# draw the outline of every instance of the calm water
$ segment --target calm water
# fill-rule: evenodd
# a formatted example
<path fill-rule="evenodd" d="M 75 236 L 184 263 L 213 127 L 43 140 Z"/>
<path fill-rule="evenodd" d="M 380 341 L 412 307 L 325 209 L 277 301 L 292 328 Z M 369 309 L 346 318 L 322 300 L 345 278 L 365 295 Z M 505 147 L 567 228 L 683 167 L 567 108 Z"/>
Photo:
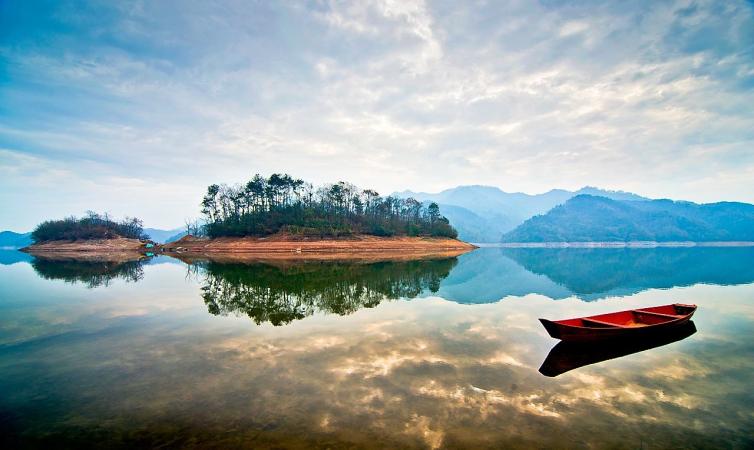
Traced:
<path fill-rule="evenodd" d="M 754 437 L 754 249 L 514 249 L 484 248 L 454 259 L 380 264 L 311 263 L 287 265 L 198 263 L 190 265 L 163 257 L 144 262 L 116 263 L 37 260 L 16 252 L 0 252 L 0 443 L 6 448 L 25 446 L 114 447 L 314 447 L 443 448 L 474 447 L 752 448 Z M 536 318 L 562 318 L 673 302 L 696 303 L 695 328 L 667 345 L 571 370 L 554 378 L 537 371 L 556 342 L 548 337 Z"/>

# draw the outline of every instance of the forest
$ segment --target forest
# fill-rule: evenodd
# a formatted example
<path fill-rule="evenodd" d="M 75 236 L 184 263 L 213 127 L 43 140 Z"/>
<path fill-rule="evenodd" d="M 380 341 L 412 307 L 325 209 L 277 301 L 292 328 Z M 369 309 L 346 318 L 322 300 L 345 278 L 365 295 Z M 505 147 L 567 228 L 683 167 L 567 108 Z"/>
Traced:
<path fill-rule="evenodd" d="M 269 179 L 257 174 L 246 183 L 233 186 L 213 184 L 209 186 L 201 204 L 205 224 L 203 230 L 209 237 L 234 236 L 262 236 L 283 232 L 298 235 L 322 237 L 337 237 L 361 234 L 380 236 L 431 236 L 456 238 L 457 232 L 441 214 L 437 203 L 426 205 L 412 198 L 404 199 L 391 196 L 382 197 L 375 191 L 368 189 L 362 190 L 347 182 L 339 182 L 316 187 L 309 183 L 286 174 L 272 174 Z"/>
<path fill-rule="evenodd" d="M 73 216 L 58 220 L 50 220 L 43 222 L 37 226 L 31 235 L 32 240 L 37 243 L 55 240 L 70 240 L 105 239 L 121 237 L 135 239 L 148 239 L 143 230 L 143 225 L 140 219 L 127 217 L 120 221 L 112 220 L 107 213 L 101 214 L 92 211 L 88 211 L 85 217 L 78 218 Z"/>

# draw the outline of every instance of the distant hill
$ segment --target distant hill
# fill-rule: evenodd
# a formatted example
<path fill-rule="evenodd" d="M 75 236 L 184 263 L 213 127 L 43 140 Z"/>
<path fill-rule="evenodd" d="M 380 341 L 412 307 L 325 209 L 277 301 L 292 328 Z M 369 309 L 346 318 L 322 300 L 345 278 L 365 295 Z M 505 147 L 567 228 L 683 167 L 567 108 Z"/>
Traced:
<path fill-rule="evenodd" d="M 579 195 L 554 208 L 546 214 L 533 217 L 502 237 L 504 242 L 587 242 L 591 241 L 606 242 L 647 241 L 667 242 L 672 241 L 754 241 L 754 205 L 744 203 L 726 202 L 707 204 L 666 200 L 625 201 L 590 195 Z"/>
<path fill-rule="evenodd" d="M 22 248 L 32 244 L 31 232 L 23 233 L 18 233 L 10 231 L 2 231 L 0 234 L 0 248 L 9 248 L 11 249 Z M 181 228 L 170 230 L 165 230 L 150 228 L 145 228 L 144 231 L 153 241 L 160 243 L 165 243 L 172 242 L 186 235 L 185 229 Z"/>
<path fill-rule="evenodd" d="M 145 228 L 144 231 L 150 238 L 152 240 L 159 243 L 165 243 L 172 242 L 176 240 L 186 234 L 184 228 L 178 228 L 170 230 L 165 230 L 150 228 Z M 181 235 L 177 237 L 177 235 Z"/>
<path fill-rule="evenodd" d="M 169 243 L 177 241 L 182 238 L 186 236 L 188 233 L 184 230 L 177 232 L 177 233 L 166 238 L 162 243 Z"/>
<path fill-rule="evenodd" d="M 496 187 L 476 185 L 461 186 L 436 193 L 405 191 L 392 194 L 402 198 L 412 197 L 422 201 L 433 201 L 438 203 L 442 212 L 458 231 L 460 239 L 473 242 L 499 242 L 502 235 L 512 230 L 529 218 L 544 213 L 575 196 L 583 194 L 596 195 L 617 200 L 632 201 L 648 200 L 636 194 L 619 191 L 611 191 L 590 187 L 585 187 L 574 192 L 560 189 L 552 190 L 542 194 L 508 193 Z"/>
<path fill-rule="evenodd" d="M 476 213 L 468 209 L 456 205 L 440 204 L 440 210 L 442 213 L 459 232 L 458 238 L 467 242 L 491 242 L 492 237 L 497 236 L 498 242 L 500 236 L 512 228 L 510 219 L 502 214 L 489 213 L 483 216 Z"/>
<path fill-rule="evenodd" d="M 2 231 L 0 234 L 0 248 L 4 248 L 15 249 L 25 247 L 32 244 L 31 233 L 18 233 L 10 231 Z"/>

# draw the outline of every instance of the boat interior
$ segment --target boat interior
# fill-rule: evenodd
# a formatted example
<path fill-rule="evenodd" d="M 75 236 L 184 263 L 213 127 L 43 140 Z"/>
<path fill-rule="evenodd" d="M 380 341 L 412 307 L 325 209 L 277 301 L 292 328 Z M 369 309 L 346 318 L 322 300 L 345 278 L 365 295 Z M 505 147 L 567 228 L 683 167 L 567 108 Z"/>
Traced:
<path fill-rule="evenodd" d="M 651 326 L 680 319 L 695 311 L 695 306 L 675 304 L 662 306 L 645 308 L 580 318 L 564 320 L 559 322 L 565 325 L 594 328 L 630 328 Z"/>

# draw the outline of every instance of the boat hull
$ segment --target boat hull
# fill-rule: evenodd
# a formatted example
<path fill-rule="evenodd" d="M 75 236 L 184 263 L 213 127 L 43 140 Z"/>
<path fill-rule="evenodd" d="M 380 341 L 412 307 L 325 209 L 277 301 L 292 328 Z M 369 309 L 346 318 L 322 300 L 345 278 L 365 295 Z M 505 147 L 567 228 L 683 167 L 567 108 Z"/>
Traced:
<path fill-rule="evenodd" d="M 656 307 L 622 311 L 614 313 L 555 321 L 544 319 L 539 319 L 551 337 L 568 342 L 584 342 L 619 339 L 634 337 L 649 337 L 687 324 L 696 310 L 696 305 L 673 304 Z"/>
<path fill-rule="evenodd" d="M 649 350 L 682 340 L 692 335 L 697 331 L 693 320 L 682 325 L 660 330 L 646 336 L 631 336 L 631 338 L 589 343 L 577 342 L 558 342 L 551 350 L 539 370 L 545 376 L 554 377 L 577 368 Z"/>

